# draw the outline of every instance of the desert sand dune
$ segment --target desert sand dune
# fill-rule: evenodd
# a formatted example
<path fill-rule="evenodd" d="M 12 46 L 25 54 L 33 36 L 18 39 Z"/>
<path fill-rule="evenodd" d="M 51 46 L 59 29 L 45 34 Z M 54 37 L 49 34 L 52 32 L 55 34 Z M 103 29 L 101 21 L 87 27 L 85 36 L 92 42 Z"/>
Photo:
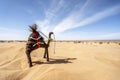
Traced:
<path fill-rule="evenodd" d="M 110 42 L 110 43 L 106 42 L 102 43 L 96 42 L 82 42 L 78 43 L 70 42 L 57 42 L 56 45 L 56 52 L 54 55 L 53 46 L 54 46 L 52 42 L 51 45 L 49 49 L 50 59 L 50 60 L 48 63 L 43 57 L 44 49 L 42 48 L 40 48 L 36 50 L 31 53 L 33 65 L 34 66 L 30 68 L 28 67 L 27 58 L 25 52 L 25 47 L 26 43 L 24 42 L 12 42 L 8 43 L 0 43 L 0 80 L 120 80 L 120 47 L 119 43 Z"/>

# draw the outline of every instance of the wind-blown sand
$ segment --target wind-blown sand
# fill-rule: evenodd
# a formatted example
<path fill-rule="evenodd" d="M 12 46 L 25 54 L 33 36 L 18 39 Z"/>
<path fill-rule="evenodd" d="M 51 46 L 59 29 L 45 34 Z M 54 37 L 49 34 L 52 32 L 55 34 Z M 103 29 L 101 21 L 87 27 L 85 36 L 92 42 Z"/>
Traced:
<path fill-rule="evenodd" d="M 27 60 L 25 52 L 25 47 L 26 43 L 22 42 L 13 42 L 9 43 L 5 42 L 7 43 L 0 43 L 0 80 L 120 80 L 120 44 L 114 43 L 113 42 L 109 43 L 104 43 L 102 44 L 97 42 L 97 43 L 92 42 L 82 43 L 84 42 L 79 43 L 69 42 L 57 42 L 56 45 L 56 54 L 54 54 L 53 47 L 53 43 L 51 43 L 51 45 L 49 49 L 50 59 L 50 60 L 48 63 L 43 57 L 44 49 L 42 48 L 36 50 L 31 53 L 33 63 L 33 67 L 29 69 L 28 65 Z"/>

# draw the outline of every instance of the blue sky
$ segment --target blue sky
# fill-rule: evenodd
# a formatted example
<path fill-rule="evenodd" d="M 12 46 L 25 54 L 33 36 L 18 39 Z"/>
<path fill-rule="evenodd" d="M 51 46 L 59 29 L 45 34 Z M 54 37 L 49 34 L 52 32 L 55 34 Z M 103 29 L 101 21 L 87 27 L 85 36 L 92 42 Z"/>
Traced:
<path fill-rule="evenodd" d="M 120 39 L 120 0 L 0 0 L 0 40 L 27 40 L 27 38 L 29 35 L 30 34 L 28 25 L 31 25 L 35 23 L 37 24 L 39 28 L 37 29 L 48 35 L 49 32 L 52 31 L 55 33 L 57 41 L 58 40 L 97 40 L 116 39 Z"/>

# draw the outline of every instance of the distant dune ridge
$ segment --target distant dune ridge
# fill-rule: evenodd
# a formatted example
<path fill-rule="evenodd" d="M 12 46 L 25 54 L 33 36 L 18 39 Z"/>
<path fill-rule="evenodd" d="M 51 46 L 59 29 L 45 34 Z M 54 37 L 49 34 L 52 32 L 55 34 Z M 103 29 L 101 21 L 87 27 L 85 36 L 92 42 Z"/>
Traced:
<path fill-rule="evenodd" d="M 33 65 L 32 69 L 28 67 L 27 58 L 25 53 L 26 41 L 0 41 L 0 80 L 120 80 L 120 42 L 119 40 L 117 41 L 56 41 L 56 52 L 54 55 L 54 43 L 52 42 L 49 49 L 50 60 L 48 63 L 43 57 L 44 49 L 42 48 L 40 48 L 36 50 L 31 53 Z"/>

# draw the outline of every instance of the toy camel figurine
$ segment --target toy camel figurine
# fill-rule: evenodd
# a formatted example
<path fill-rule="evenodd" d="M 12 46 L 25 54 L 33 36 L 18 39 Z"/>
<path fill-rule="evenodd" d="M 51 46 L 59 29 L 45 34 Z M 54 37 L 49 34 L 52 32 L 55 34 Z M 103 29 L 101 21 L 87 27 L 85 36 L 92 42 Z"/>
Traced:
<path fill-rule="evenodd" d="M 26 53 L 29 65 L 29 67 L 32 67 L 32 62 L 30 54 L 33 50 L 40 48 L 45 48 L 44 56 L 42 57 L 47 58 L 47 61 L 49 61 L 49 56 L 48 49 L 50 42 L 52 39 L 51 40 L 51 35 L 54 33 L 52 32 L 49 33 L 49 38 L 47 43 L 45 42 L 43 38 L 39 33 L 37 30 L 37 25 L 36 24 L 32 24 L 34 25 L 30 26 L 30 31 L 32 32 L 29 37 L 27 42 L 26 49 Z"/>

